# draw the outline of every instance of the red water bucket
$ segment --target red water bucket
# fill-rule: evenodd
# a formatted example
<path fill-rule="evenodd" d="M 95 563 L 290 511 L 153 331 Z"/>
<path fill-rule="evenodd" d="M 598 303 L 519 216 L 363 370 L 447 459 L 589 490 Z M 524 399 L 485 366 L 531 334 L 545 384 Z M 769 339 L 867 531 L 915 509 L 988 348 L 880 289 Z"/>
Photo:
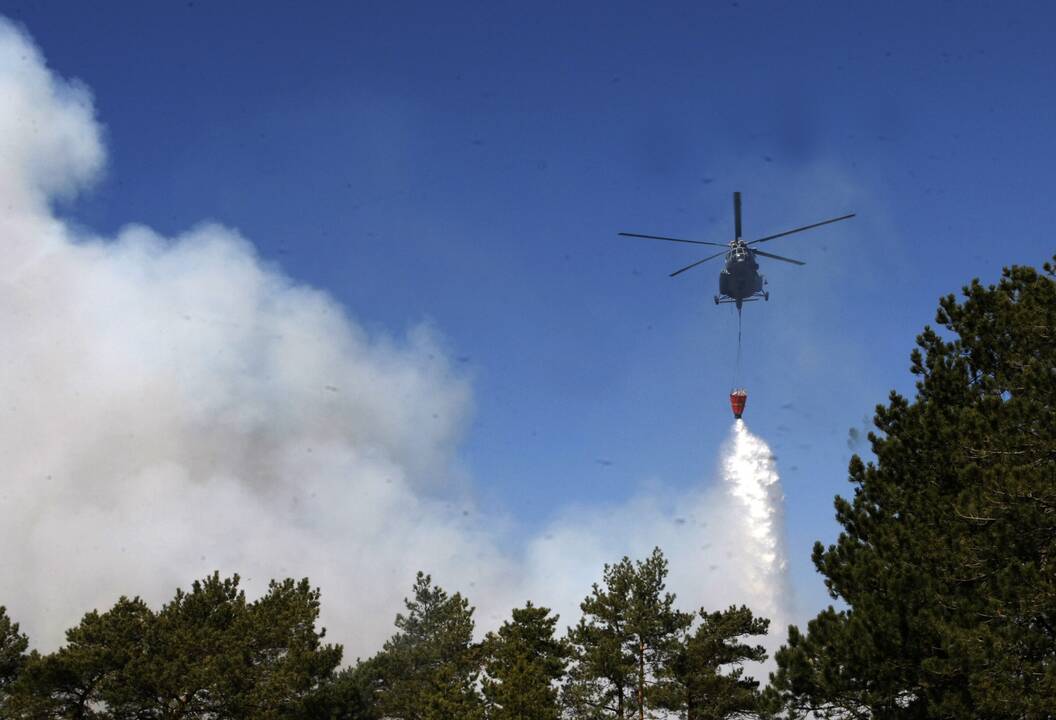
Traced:
<path fill-rule="evenodd" d="M 735 418 L 740 419 L 743 413 L 747 399 L 747 392 L 743 389 L 735 389 L 730 394 L 730 404 Z"/>

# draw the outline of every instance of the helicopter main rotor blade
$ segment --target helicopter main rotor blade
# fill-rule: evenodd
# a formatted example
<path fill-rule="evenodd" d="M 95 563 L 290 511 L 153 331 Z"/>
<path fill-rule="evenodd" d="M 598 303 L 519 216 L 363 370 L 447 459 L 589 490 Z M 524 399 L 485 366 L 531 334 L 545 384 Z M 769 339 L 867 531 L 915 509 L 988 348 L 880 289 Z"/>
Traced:
<path fill-rule="evenodd" d="M 745 244 L 751 245 L 793 234 L 835 222 L 855 217 L 856 213 L 851 213 L 843 216 L 804 226 L 787 231 L 757 239 Z"/>
<path fill-rule="evenodd" d="M 741 207 L 741 192 L 734 192 L 735 227 L 735 238 L 739 240 L 742 236 Z"/>
<path fill-rule="evenodd" d="M 754 254 L 799 265 L 801 266 L 807 264 L 804 262 L 758 250 L 754 249 L 750 251 Z"/>
<path fill-rule="evenodd" d="M 621 232 L 617 235 L 631 237 L 662 240 L 694 244 L 707 245 L 723 247 L 728 247 L 728 244 L 684 239 L 660 236 L 647 235 L 632 233 Z"/>
<path fill-rule="evenodd" d="M 670 273 L 669 277 L 674 277 L 707 261 L 726 254 L 724 251 L 705 258 L 682 268 L 674 272 Z"/>

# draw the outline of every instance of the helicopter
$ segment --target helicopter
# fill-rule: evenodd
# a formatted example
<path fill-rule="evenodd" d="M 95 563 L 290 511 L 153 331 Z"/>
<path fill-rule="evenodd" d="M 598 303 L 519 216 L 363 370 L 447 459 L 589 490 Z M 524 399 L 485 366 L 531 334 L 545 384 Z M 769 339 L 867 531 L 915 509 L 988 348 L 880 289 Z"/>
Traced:
<path fill-rule="evenodd" d="M 763 300 L 768 302 L 769 292 L 764 289 L 768 282 L 759 274 L 757 257 L 765 257 L 802 266 L 805 262 L 758 250 L 750 246 L 854 217 L 855 213 L 848 214 L 746 242 L 742 237 L 741 208 L 741 192 L 734 192 L 735 238 L 728 244 L 625 232 L 617 233 L 622 236 L 722 247 L 727 249 L 669 273 L 673 277 L 715 258 L 725 255 L 725 266 L 719 276 L 719 295 L 713 296 L 716 304 L 735 303 L 739 312 L 744 302 Z"/>

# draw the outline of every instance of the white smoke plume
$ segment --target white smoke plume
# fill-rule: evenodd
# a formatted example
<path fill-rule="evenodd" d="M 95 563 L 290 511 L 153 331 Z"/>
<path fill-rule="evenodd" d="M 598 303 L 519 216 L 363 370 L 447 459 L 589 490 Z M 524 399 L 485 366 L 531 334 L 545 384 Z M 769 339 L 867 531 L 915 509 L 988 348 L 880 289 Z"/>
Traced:
<path fill-rule="evenodd" d="M 730 491 L 712 484 L 686 497 L 655 488 L 617 506 L 570 509 L 537 537 L 518 544 L 512 530 L 472 512 L 472 484 L 455 459 L 473 407 L 470 384 L 453 370 L 442 342 L 429 327 L 415 327 L 403 337 L 369 335 L 324 292 L 298 284 L 256 255 L 252 245 L 233 230 L 208 222 L 170 239 L 142 226 L 129 226 L 113 238 L 90 237 L 55 216 L 50 203 L 88 187 L 106 160 L 89 91 L 50 72 L 30 39 L 11 23 L 0 21 L 0 389 L 0 600 L 40 649 L 53 649 L 85 610 L 109 607 L 120 594 L 139 594 L 156 606 L 212 570 L 241 573 L 253 594 L 272 577 L 307 576 L 323 590 L 324 622 L 349 659 L 374 652 L 388 635 L 417 569 L 424 569 L 447 589 L 464 591 L 477 606 L 482 629 L 493 627 L 527 599 L 556 608 L 569 625 L 603 565 L 661 546 L 671 561 L 671 585 L 684 605 L 717 608 L 734 601 L 781 614 L 780 494 L 766 447 L 738 424 L 731 444 L 737 461 L 725 471 Z"/>

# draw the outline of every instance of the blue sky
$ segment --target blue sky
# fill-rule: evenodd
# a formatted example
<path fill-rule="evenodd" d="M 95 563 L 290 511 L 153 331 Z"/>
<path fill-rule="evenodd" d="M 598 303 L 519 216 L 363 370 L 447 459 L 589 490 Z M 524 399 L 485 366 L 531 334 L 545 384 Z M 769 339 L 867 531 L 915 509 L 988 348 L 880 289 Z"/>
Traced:
<path fill-rule="evenodd" d="M 726 398 L 734 375 L 736 321 L 732 307 L 713 307 L 718 261 L 671 280 L 666 273 L 703 256 L 690 247 L 616 237 L 621 230 L 727 242 L 732 232 L 731 192 L 743 191 L 745 235 L 758 236 L 853 211 L 857 219 L 769 244 L 768 250 L 807 261 L 803 268 L 764 263 L 772 301 L 745 307 L 742 379 L 750 392 L 746 420 L 774 449 L 784 484 L 790 559 L 797 592 L 808 609 L 824 603 L 824 592 L 808 561 L 812 541 L 836 536 L 831 497 L 844 492 L 851 438 L 891 388 L 912 391 L 908 357 L 915 336 L 933 317 L 937 299 L 976 276 L 992 282 L 1007 263 L 1039 264 L 1052 253 L 1051 171 L 1056 164 L 1053 27 L 1056 11 L 1046 3 L 770 3 L 742 0 L 730 3 L 318 3 L 1 3 L 2 13 L 25 26 L 59 76 L 79 78 L 93 93 L 109 154 L 106 175 L 91 191 L 58 205 L 62 217 L 103 235 L 136 221 L 173 235 L 209 219 L 238 229 L 293 279 L 327 290 L 371 332 L 396 334 L 427 321 L 472 385 L 476 413 L 459 450 L 484 509 L 508 513 L 526 536 L 571 506 L 618 503 L 654 482 L 678 489 L 709 481 L 731 421 Z"/>

